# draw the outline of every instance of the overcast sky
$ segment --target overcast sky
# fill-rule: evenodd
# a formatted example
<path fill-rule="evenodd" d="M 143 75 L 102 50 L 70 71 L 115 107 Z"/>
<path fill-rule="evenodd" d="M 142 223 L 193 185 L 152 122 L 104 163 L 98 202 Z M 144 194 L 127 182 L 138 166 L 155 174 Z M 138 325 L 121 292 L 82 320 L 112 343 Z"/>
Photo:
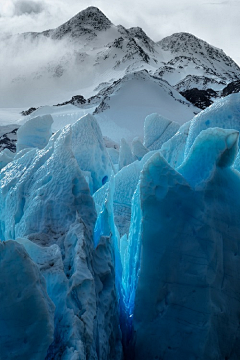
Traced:
<path fill-rule="evenodd" d="M 94 0 L 91 2 L 84 0 L 0 0 L 0 32 L 12 32 L 39 31 L 55 27 L 66 21 L 80 11 L 89 6 L 97 6 L 116 25 L 121 24 L 126 27 L 139 26 L 155 41 L 160 40 L 164 37 L 170 35 L 175 32 L 189 32 L 224 50 L 231 57 L 240 64 L 240 0 L 200 0 L 196 1 L 192 0 L 106 0 Z"/>

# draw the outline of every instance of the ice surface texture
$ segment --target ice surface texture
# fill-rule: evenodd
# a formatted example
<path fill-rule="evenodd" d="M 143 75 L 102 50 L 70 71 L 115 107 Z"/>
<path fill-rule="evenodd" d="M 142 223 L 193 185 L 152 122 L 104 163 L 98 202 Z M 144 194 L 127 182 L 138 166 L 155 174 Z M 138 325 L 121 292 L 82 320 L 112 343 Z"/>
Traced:
<path fill-rule="evenodd" d="M 236 155 L 238 144 L 238 134 L 235 130 L 209 129 L 199 134 L 187 158 L 177 173 L 157 152 L 145 165 L 141 177 L 137 202 L 133 202 L 134 212 L 138 213 L 141 204 L 141 222 L 134 214 L 131 221 L 138 224 L 138 234 L 134 235 L 139 244 L 134 253 L 135 274 L 138 275 L 134 284 L 136 291 L 133 314 L 133 327 L 134 335 L 131 356 L 137 360 L 162 358 L 171 360 L 196 358 L 201 359 L 236 359 L 240 357 L 239 335 L 239 319 L 240 299 L 238 295 L 239 268 L 240 206 L 239 194 L 240 184 L 240 174 L 231 168 Z M 205 154 L 207 144 L 211 145 L 211 155 L 208 163 Z M 136 243 L 130 241 L 128 252 L 132 253 L 132 247 L 136 247 Z"/>
<path fill-rule="evenodd" d="M 194 141 L 201 131 L 206 129 L 210 127 L 217 127 L 227 129 L 234 129 L 240 131 L 240 93 L 235 93 L 237 94 L 232 94 L 224 98 L 218 100 L 208 108 L 201 112 L 193 118 L 189 131 L 189 135 L 187 140 L 186 149 L 186 155 L 187 155 Z"/>
<path fill-rule="evenodd" d="M 238 152 L 238 94 L 205 111 L 181 128 L 155 114 L 146 119 L 145 146 L 139 138 L 133 141 L 132 148 L 123 140 L 120 147 L 119 160 L 115 153 L 110 160 L 99 126 L 93 116 L 88 115 L 51 136 L 51 117 L 29 120 L 18 136 L 18 151 L 15 156 L 6 150 L 1 154 L 0 225 L 0 238 L 6 242 L 0 243 L 0 288 L 1 296 L 0 325 L 0 357 L 19 360 L 17 353 L 24 359 L 67 360 L 122 360 L 124 355 L 126 360 L 187 359 L 209 360 L 224 359 L 238 360 L 240 356 L 240 299 L 239 294 L 240 254 L 239 250 L 240 226 L 240 189 L 239 157 L 232 168 Z M 118 159 L 120 171 L 116 172 Z M 26 316 L 26 308 L 31 310 Z"/>
<path fill-rule="evenodd" d="M 162 144 L 168 140 L 176 133 L 179 128 L 179 124 L 163 117 L 158 114 L 154 113 L 146 117 L 144 125 L 144 145 L 150 150 L 156 150 L 161 148 Z"/>
<path fill-rule="evenodd" d="M 47 144 L 52 134 L 51 130 L 51 126 L 53 122 L 51 115 L 43 115 L 45 116 L 40 116 L 33 118 L 29 120 L 18 129 L 17 136 L 17 151 L 23 150 L 25 148 L 35 148 L 35 147 L 40 149 L 44 148 Z"/>
<path fill-rule="evenodd" d="M 54 322 L 54 335 L 47 333 L 41 336 L 39 329 L 35 330 L 28 325 L 26 331 L 32 333 L 31 346 L 34 346 L 34 337 L 41 337 L 42 352 L 39 359 L 77 359 L 121 359 L 121 333 L 119 329 L 117 299 L 115 284 L 115 262 L 113 240 L 110 233 L 100 237 L 98 247 L 94 250 L 93 235 L 96 218 L 95 206 L 86 179 L 91 179 L 92 186 L 97 186 L 99 177 L 103 176 L 108 156 L 105 148 L 101 148 L 103 141 L 99 129 L 90 117 L 84 126 L 85 119 L 80 119 L 74 126 L 80 133 L 84 127 L 93 129 L 88 138 L 78 142 L 70 125 L 53 135 L 46 146 L 41 150 L 36 147 L 24 149 L 17 153 L 15 157 L 1 172 L 1 238 L 7 240 L 12 238 L 23 245 L 34 262 L 40 278 L 44 276 L 47 288 L 46 297 L 42 304 L 47 301 L 47 294 L 55 305 Z M 22 345 L 16 342 L 16 353 L 21 351 Z M 19 294 L 24 288 L 24 283 L 19 281 Z M 11 293 L 10 288 L 6 288 L 6 302 Z M 13 260 L 12 267 L 21 274 L 20 265 L 15 268 Z M 24 359 L 32 359 L 26 350 Z M 87 165 L 83 172 L 80 168 L 79 164 Z M 78 146 L 83 149 L 83 156 L 81 156 Z M 89 157 L 84 156 L 88 147 Z M 30 299 L 28 307 L 32 307 Z M 33 301 L 32 308 L 36 309 Z M 17 330 L 15 336 L 17 340 Z M 27 277 L 26 282 L 30 281 Z"/>
<path fill-rule="evenodd" d="M 55 308 L 46 291 L 46 283 L 37 266 L 30 258 L 24 248 L 15 241 L 0 242 L 0 296 L 1 300 L 0 313 L 0 358 L 8 360 L 31 359 L 41 360 L 45 358 L 49 345 L 53 342 L 54 328 L 54 312 Z"/>

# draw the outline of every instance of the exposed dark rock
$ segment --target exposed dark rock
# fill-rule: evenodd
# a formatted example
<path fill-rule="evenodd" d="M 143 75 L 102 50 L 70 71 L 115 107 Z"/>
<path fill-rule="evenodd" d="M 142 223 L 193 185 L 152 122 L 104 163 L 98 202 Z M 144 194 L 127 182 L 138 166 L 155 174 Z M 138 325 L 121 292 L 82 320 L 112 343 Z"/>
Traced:
<path fill-rule="evenodd" d="M 87 100 L 81 95 L 77 95 L 73 96 L 71 100 L 55 105 L 53 106 L 61 106 L 69 104 L 75 105 L 76 106 L 85 104 Z"/>
<path fill-rule="evenodd" d="M 27 110 L 21 112 L 22 115 L 25 116 L 29 115 L 33 112 L 37 110 L 37 108 L 33 107 L 32 107 Z"/>
<path fill-rule="evenodd" d="M 183 96 L 190 102 L 197 107 L 201 109 L 204 109 L 211 105 L 213 102 L 212 98 L 216 98 L 218 97 L 218 93 L 215 91 L 211 89 L 204 90 L 200 90 L 196 88 L 192 88 L 194 89 L 190 89 L 183 92 L 180 92 L 182 96 Z"/>
<path fill-rule="evenodd" d="M 228 84 L 222 91 L 222 96 L 226 96 L 231 94 L 234 93 L 240 92 L 240 80 L 236 80 L 238 81 L 234 81 Z"/>
<path fill-rule="evenodd" d="M 19 126 L 14 124 L 15 125 L 1 126 L 0 129 L 0 152 L 7 148 L 8 149 L 12 152 L 16 152 L 17 133 L 17 131 L 19 128 Z"/>

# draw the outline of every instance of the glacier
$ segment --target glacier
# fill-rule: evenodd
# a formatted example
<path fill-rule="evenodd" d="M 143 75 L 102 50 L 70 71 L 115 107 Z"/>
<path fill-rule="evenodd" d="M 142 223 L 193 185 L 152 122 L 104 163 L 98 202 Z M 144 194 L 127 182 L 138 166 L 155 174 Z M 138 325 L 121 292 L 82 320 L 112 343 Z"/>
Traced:
<path fill-rule="evenodd" d="M 137 239 L 140 244 L 135 251 L 137 282 L 132 292 L 134 297 L 133 324 L 133 339 L 134 347 L 131 351 L 134 359 L 197 359 L 238 359 L 240 355 L 239 338 L 239 318 L 240 300 L 238 291 L 239 271 L 239 224 L 240 202 L 238 194 L 240 183 L 240 174 L 230 167 L 235 159 L 238 143 L 238 132 L 214 128 L 214 132 L 206 130 L 212 141 L 212 149 L 215 162 L 210 163 L 206 172 L 204 161 L 200 162 L 202 154 L 197 148 L 206 144 L 206 137 L 197 138 L 191 153 L 185 163 L 176 171 L 157 153 L 146 163 L 140 179 L 138 201 L 141 206 L 141 222 L 136 218 L 139 228 Z M 191 167 L 192 162 L 198 164 L 200 170 L 196 178 L 196 167 Z"/>
<path fill-rule="evenodd" d="M 33 360 L 120 360 L 191 359 L 208 360 L 225 359 L 236 360 L 240 358 L 240 299 L 239 295 L 240 253 L 240 203 L 239 94 L 232 94 L 209 107 L 181 126 L 157 114 L 151 114 L 145 119 L 144 138 L 135 138 L 131 144 L 125 139 L 116 145 L 104 139 L 96 117 L 88 114 L 54 132 L 52 115 L 44 114 L 31 118 L 18 130 L 17 153 L 4 149 L 0 154 L 0 237 L 0 288 L 1 298 L 0 321 L 0 359 Z"/>
<path fill-rule="evenodd" d="M 48 294 L 47 295 L 46 283 L 37 265 L 31 260 L 23 246 L 16 242 L 11 240 L 6 242 L 0 242 L 0 269 L 1 273 L 0 280 L 0 296 L 1 300 L 0 315 L 0 358 L 12 360 L 25 359 L 32 359 L 41 360 L 45 358 L 47 351 L 53 340 L 54 336 L 54 315 L 55 307 Z"/>

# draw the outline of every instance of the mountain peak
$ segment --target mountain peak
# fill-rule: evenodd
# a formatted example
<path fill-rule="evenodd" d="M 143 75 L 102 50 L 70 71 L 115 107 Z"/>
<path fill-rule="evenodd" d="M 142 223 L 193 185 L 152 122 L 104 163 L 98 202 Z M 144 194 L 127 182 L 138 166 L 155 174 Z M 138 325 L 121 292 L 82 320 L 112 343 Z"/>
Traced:
<path fill-rule="evenodd" d="M 75 37 L 87 34 L 95 35 L 95 31 L 101 31 L 106 30 L 113 25 L 110 20 L 96 7 L 91 6 L 80 12 L 68 21 L 62 25 L 55 29 L 53 37 L 56 38 L 61 38 L 68 34 Z"/>
<path fill-rule="evenodd" d="M 198 46 L 197 44 L 201 43 L 209 45 L 208 44 L 194 35 L 186 32 L 178 32 L 180 33 L 175 33 L 162 39 L 162 40 L 158 42 L 159 46 L 160 44 L 164 50 L 169 50 L 173 47 L 175 51 L 176 46 L 178 50 L 183 46 L 192 47 L 194 43 L 194 46 Z"/>
<path fill-rule="evenodd" d="M 240 69 L 236 63 L 220 49 L 193 35 L 185 32 L 181 32 L 179 33 L 175 33 L 165 38 L 158 42 L 158 45 L 165 51 L 169 51 L 173 54 L 177 54 L 178 56 L 189 57 L 194 58 L 199 60 L 200 59 L 206 63 L 211 64 L 214 68 L 217 64 L 222 63 L 222 68 L 221 72 L 224 77 L 227 70 L 228 71 L 231 68 L 233 80 L 236 77 L 234 73 L 235 72 L 239 73 Z M 219 75 L 218 73 L 214 75 Z"/>

